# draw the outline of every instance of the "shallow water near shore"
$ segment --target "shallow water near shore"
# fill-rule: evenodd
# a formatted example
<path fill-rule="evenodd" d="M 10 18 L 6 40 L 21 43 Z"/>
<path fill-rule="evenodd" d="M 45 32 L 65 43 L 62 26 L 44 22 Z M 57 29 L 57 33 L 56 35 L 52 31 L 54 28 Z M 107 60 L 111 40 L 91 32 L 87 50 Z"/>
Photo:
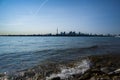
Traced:
<path fill-rule="evenodd" d="M 120 53 L 120 38 L 108 37 L 0 37 L 0 73 L 4 73 L 5 72 L 9 74 L 14 72 L 19 71 L 26 69 L 32 68 L 35 66 L 49 62 L 58 63 L 65 63 L 69 62 L 74 61 L 81 58 L 92 55 L 98 55 L 112 53 Z M 72 69 L 68 69 L 68 71 L 70 70 Z"/>

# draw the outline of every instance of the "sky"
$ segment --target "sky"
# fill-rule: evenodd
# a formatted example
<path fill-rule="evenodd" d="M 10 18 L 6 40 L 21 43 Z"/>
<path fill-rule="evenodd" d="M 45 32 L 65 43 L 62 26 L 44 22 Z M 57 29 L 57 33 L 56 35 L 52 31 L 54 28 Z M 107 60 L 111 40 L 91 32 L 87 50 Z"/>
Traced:
<path fill-rule="evenodd" d="M 73 31 L 87 33 L 107 34 L 109 33 L 114 34 L 120 34 L 120 0 L 0 0 L 0 35 L 7 34 L 44 34 L 51 33 L 55 34 L 58 27 L 59 32 L 63 31 L 70 32 L 68 31 Z"/>

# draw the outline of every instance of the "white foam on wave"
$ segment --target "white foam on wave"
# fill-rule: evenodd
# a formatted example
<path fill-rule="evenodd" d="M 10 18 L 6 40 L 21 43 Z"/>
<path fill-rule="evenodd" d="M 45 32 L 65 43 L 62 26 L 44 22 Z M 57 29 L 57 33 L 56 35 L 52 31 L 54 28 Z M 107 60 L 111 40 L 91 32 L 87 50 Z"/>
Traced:
<path fill-rule="evenodd" d="M 84 59 L 86 60 L 83 60 L 80 62 L 76 64 L 74 68 L 66 67 L 61 67 L 61 72 L 57 74 L 52 74 L 48 77 L 46 77 L 46 80 L 49 80 L 56 77 L 60 77 L 61 79 L 65 79 L 72 76 L 74 74 L 82 74 L 87 70 L 90 68 L 90 61 L 88 59 Z"/>

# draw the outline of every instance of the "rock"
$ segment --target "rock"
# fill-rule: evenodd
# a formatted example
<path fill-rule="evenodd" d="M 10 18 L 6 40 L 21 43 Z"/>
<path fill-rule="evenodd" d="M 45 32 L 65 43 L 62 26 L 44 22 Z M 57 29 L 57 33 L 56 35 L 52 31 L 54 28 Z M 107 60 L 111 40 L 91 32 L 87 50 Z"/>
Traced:
<path fill-rule="evenodd" d="M 33 72 L 25 72 L 24 75 L 26 77 L 31 77 L 35 76 L 35 73 Z"/>
<path fill-rule="evenodd" d="M 53 73 L 52 69 L 51 71 L 47 71 L 45 72 L 45 76 L 49 76 Z"/>
<path fill-rule="evenodd" d="M 113 80 L 120 80 L 120 76 L 115 76 L 114 75 Z"/>
<path fill-rule="evenodd" d="M 113 72 L 117 73 L 120 73 L 120 69 L 118 69 Z"/>
<path fill-rule="evenodd" d="M 6 75 L 4 74 L 0 74 L 0 77 L 4 77 Z"/>
<path fill-rule="evenodd" d="M 55 77 L 50 80 L 61 80 L 60 77 Z"/>
<path fill-rule="evenodd" d="M 96 80 L 96 78 L 95 77 L 91 77 L 90 80 Z"/>
<path fill-rule="evenodd" d="M 8 76 L 6 75 L 6 71 L 4 74 L 0 74 L 0 80 L 8 80 Z"/>
<path fill-rule="evenodd" d="M 82 75 L 81 76 L 79 79 L 80 80 L 89 80 L 91 77 L 91 73 L 89 72 L 87 72 Z"/>
<path fill-rule="evenodd" d="M 0 77 L 0 80 L 8 80 L 8 76 L 2 76 L 4 77 Z"/>
<path fill-rule="evenodd" d="M 81 74 L 73 74 L 72 77 L 75 78 L 80 78 L 81 76 Z"/>
<path fill-rule="evenodd" d="M 120 76 L 120 69 L 118 69 L 112 72 L 108 73 L 109 76 Z"/>
<path fill-rule="evenodd" d="M 114 71 L 115 69 L 116 68 L 108 67 L 104 67 L 100 69 L 101 71 L 107 74 Z"/>

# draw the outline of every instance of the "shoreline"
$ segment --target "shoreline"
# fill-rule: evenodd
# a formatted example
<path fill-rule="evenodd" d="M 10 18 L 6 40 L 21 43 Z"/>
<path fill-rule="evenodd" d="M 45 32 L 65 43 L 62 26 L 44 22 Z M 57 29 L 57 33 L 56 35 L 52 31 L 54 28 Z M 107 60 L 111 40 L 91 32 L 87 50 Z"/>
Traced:
<path fill-rule="evenodd" d="M 97 55 L 87 56 L 89 57 L 82 59 L 84 60 L 78 60 L 72 61 L 66 64 L 67 63 L 54 63 L 50 62 L 52 63 L 47 63 L 33 67 L 33 68 L 21 71 L 16 72 L 16 74 L 8 75 L 4 74 L 0 74 L 0 80 L 6 80 L 4 79 L 9 80 L 64 80 L 68 79 L 73 80 L 99 80 L 97 79 L 101 80 L 105 79 L 106 80 L 119 80 L 120 78 L 120 61 L 119 63 L 120 58 L 120 54 L 106 54 L 102 55 Z"/>
<path fill-rule="evenodd" d="M 118 37 L 115 35 L 0 35 L 0 37 Z"/>

